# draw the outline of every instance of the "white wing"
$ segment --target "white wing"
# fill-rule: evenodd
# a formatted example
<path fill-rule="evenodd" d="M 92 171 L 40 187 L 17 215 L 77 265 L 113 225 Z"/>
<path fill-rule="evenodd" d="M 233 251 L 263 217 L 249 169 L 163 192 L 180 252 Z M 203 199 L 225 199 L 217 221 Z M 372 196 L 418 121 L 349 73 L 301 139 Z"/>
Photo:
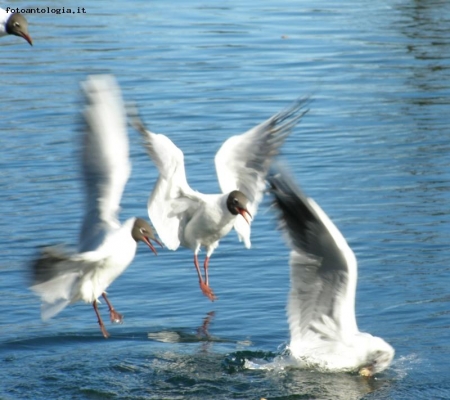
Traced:
<path fill-rule="evenodd" d="M 304 346 L 315 338 L 344 338 L 358 333 L 355 315 L 355 298 L 357 275 L 357 265 L 355 256 L 340 232 L 323 211 L 312 199 L 306 197 L 289 177 L 283 172 L 279 172 L 269 178 L 277 207 L 280 211 L 279 218 L 281 227 L 287 235 L 288 241 L 292 249 L 290 259 L 291 288 L 287 308 L 292 343 Z"/>
<path fill-rule="evenodd" d="M 164 245 L 171 250 L 176 250 L 182 241 L 182 235 L 185 224 L 202 202 L 202 195 L 189 187 L 185 172 L 183 152 L 165 135 L 153 133 L 147 130 L 136 113 L 130 113 L 131 123 L 143 136 L 147 152 L 159 170 L 159 178 L 148 201 L 148 211 L 150 219 Z"/>
<path fill-rule="evenodd" d="M 223 193 L 239 190 L 245 194 L 249 200 L 248 209 L 254 218 L 265 188 L 265 179 L 273 159 L 277 154 L 286 137 L 304 114 L 308 111 L 305 107 L 308 103 L 308 99 L 300 99 L 287 109 L 280 112 L 264 122 L 243 134 L 234 136 L 225 141 L 216 155 L 215 162 L 217 174 L 220 186 Z M 246 247 L 250 248 L 250 225 L 242 218 L 237 218 L 234 226 L 240 239 L 244 241 Z"/>
<path fill-rule="evenodd" d="M 131 171 L 131 167 L 128 155 L 128 140 L 124 107 L 119 87 L 112 75 L 98 75 L 89 77 L 86 81 L 82 83 L 82 88 L 86 97 L 87 104 L 83 114 L 86 127 L 83 145 L 83 170 L 87 196 L 87 207 L 81 232 L 79 250 L 84 251 L 93 250 L 101 242 L 108 229 L 120 226 L 117 218 L 122 194 Z"/>

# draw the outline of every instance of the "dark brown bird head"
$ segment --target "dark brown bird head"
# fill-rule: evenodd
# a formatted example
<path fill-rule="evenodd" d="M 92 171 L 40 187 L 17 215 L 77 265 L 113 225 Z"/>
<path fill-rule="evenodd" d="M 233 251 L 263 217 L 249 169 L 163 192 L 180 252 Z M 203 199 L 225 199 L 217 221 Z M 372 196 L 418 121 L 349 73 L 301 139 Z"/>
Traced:
<path fill-rule="evenodd" d="M 6 24 L 6 33 L 14 35 L 24 38 L 32 46 L 32 40 L 28 32 L 28 23 L 24 16 L 19 13 L 13 13 L 9 18 Z"/>
<path fill-rule="evenodd" d="M 232 215 L 237 215 L 239 214 L 250 224 L 252 217 L 250 213 L 247 208 L 248 198 L 241 192 L 237 190 L 233 190 L 229 195 L 227 199 L 227 207 Z"/>
<path fill-rule="evenodd" d="M 154 235 L 153 229 L 151 227 L 146 221 L 140 218 L 136 218 L 136 219 L 131 232 L 133 239 L 137 242 L 142 241 L 147 244 L 152 251 L 157 255 L 157 252 L 150 240 L 154 241 L 162 247 L 161 243 Z"/>

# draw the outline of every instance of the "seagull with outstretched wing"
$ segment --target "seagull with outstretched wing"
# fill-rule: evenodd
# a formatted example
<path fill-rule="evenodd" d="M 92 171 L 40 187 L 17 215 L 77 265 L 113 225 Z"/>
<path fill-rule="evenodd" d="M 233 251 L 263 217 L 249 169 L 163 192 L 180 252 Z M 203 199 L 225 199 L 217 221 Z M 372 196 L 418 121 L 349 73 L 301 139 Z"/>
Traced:
<path fill-rule="evenodd" d="M 78 251 L 70 254 L 57 246 L 43 248 L 39 257 L 32 264 L 33 281 L 31 289 L 42 298 L 42 318 L 47 319 L 57 314 L 69 304 L 82 300 L 93 305 L 102 333 L 106 339 L 109 335 L 100 316 L 97 305 L 100 295 L 104 298 L 109 308 L 111 322 L 122 322 L 122 316 L 113 308 L 106 295 L 106 289 L 129 265 L 134 258 L 139 240 L 145 242 L 156 255 L 156 251 L 150 240 L 158 241 L 155 237 L 152 229 L 146 221 L 140 218 L 130 218 L 121 225 L 117 218 L 122 194 L 131 170 L 128 152 L 128 141 L 125 111 L 119 88 L 114 78 L 110 75 L 90 76 L 82 85 L 87 104 L 84 111 L 85 131 L 83 137 L 83 151 L 82 158 L 83 174 L 86 190 L 86 210 L 79 238 Z"/>
<path fill-rule="evenodd" d="M 142 134 L 148 154 L 159 170 L 159 177 L 148 202 L 148 211 L 150 219 L 164 245 L 171 250 L 176 250 L 180 245 L 194 250 L 194 263 L 198 276 L 200 288 L 205 296 L 214 301 L 216 297 L 209 285 L 208 270 L 209 261 L 221 238 L 228 234 L 233 227 L 246 248 L 250 248 L 250 224 L 256 213 L 266 187 L 265 178 L 273 159 L 277 155 L 284 140 L 307 110 L 308 99 L 301 99 L 285 110 L 280 112 L 259 125 L 240 135 L 233 136 L 223 143 L 215 158 L 216 171 L 222 194 L 204 194 L 192 189 L 187 182 L 183 153 L 166 135 L 153 133 L 146 128 L 135 112 L 130 113 L 131 124 Z M 203 267 L 205 276 L 203 280 L 198 261 L 198 254 L 202 246 L 207 250 Z"/>
<path fill-rule="evenodd" d="M 389 366 L 394 356 L 394 349 L 382 339 L 359 331 L 357 326 L 355 314 L 355 300 L 357 277 L 357 262 L 353 252 L 338 229 L 314 200 L 305 196 L 300 189 L 284 170 L 274 168 L 268 179 L 272 187 L 271 191 L 281 228 L 284 232 L 291 248 L 290 259 L 290 277 L 291 285 L 287 308 L 290 336 L 289 348 L 291 355 L 305 367 L 334 372 L 357 372 L 366 377 L 382 371 Z"/>

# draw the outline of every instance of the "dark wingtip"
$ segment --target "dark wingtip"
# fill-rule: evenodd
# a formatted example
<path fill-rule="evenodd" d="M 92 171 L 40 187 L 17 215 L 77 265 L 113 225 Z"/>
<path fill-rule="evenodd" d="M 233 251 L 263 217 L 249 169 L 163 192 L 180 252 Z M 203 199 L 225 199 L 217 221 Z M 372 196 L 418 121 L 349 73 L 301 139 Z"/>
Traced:
<path fill-rule="evenodd" d="M 298 186 L 294 182 L 291 174 L 286 167 L 278 163 L 273 163 L 266 178 L 270 186 L 269 192 L 276 196 L 285 193 L 291 192 Z"/>
<path fill-rule="evenodd" d="M 145 137 L 147 135 L 147 131 L 148 131 L 145 125 L 140 116 L 139 110 L 136 104 L 137 103 L 132 102 L 127 105 L 127 115 L 129 124 L 140 133 Z"/>
<path fill-rule="evenodd" d="M 299 185 L 295 181 L 291 173 L 287 169 L 287 168 L 279 164 L 272 165 L 272 166 L 267 178 L 270 187 L 268 190 L 273 197 L 272 205 L 282 213 L 277 217 L 282 221 L 292 221 L 300 219 L 299 214 L 300 208 L 304 214 L 308 215 L 312 214 L 307 205 L 307 196 L 302 191 Z"/>

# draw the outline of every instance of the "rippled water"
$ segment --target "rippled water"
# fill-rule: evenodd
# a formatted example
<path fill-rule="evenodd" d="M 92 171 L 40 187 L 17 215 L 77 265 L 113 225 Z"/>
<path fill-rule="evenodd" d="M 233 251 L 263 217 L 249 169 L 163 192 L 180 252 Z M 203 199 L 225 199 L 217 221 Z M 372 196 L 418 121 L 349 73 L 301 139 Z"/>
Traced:
<path fill-rule="evenodd" d="M 2 106 L 0 129 L 0 310 L 0 399 L 46 399 L 50 398 L 209 399 L 411 399 L 450 398 L 449 316 L 450 168 L 449 98 L 450 3 L 445 0 L 346 1 L 228 1 L 217 3 L 195 1 L 149 2 L 136 0 L 125 3 L 100 1 L 85 6 L 87 15 L 29 15 L 30 31 L 36 45 L 31 48 L 21 38 L 2 38 L 0 59 Z M 211 284 L 220 300 L 212 304 L 200 294 L 190 250 L 161 251 L 156 258 L 142 245 L 131 267 L 109 288 L 110 299 L 125 316 L 124 325 L 107 325 L 112 338 L 103 340 L 91 307 L 77 303 L 46 323 L 40 321 L 38 301 L 27 289 L 27 267 L 38 246 L 62 242 L 75 245 L 82 213 L 82 194 L 78 166 L 79 81 L 91 73 L 113 72 L 121 83 L 126 101 L 136 101 L 151 129 L 169 135 L 184 152 L 189 182 L 195 189 L 208 192 L 218 191 L 212 157 L 226 137 L 247 130 L 303 95 L 312 95 L 311 110 L 284 146 L 283 156 L 305 191 L 317 201 L 340 228 L 359 258 L 357 316 L 360 329 L 383 337 L 397 349 L 393 366 L 375 379 L 291 369 L 248 370 L 244 360 L 272 359 L 289 340 L 284 308 L 288 286 L 287 251 L 265 202 L 253 225 L 253 248 L 245 251 L 233 233 L 222 240 L 211 261 Z M 140 144 L 139 134 L 130 130 L 133 171 L 122 202 L 122 220 L 134 215 L 146 215 L 146 200 L 157 175 Z M 56 8 L 61 2 L 48 0 L 45 5 Z M 65 8 L 84 5 L 65 0 Z"/>

